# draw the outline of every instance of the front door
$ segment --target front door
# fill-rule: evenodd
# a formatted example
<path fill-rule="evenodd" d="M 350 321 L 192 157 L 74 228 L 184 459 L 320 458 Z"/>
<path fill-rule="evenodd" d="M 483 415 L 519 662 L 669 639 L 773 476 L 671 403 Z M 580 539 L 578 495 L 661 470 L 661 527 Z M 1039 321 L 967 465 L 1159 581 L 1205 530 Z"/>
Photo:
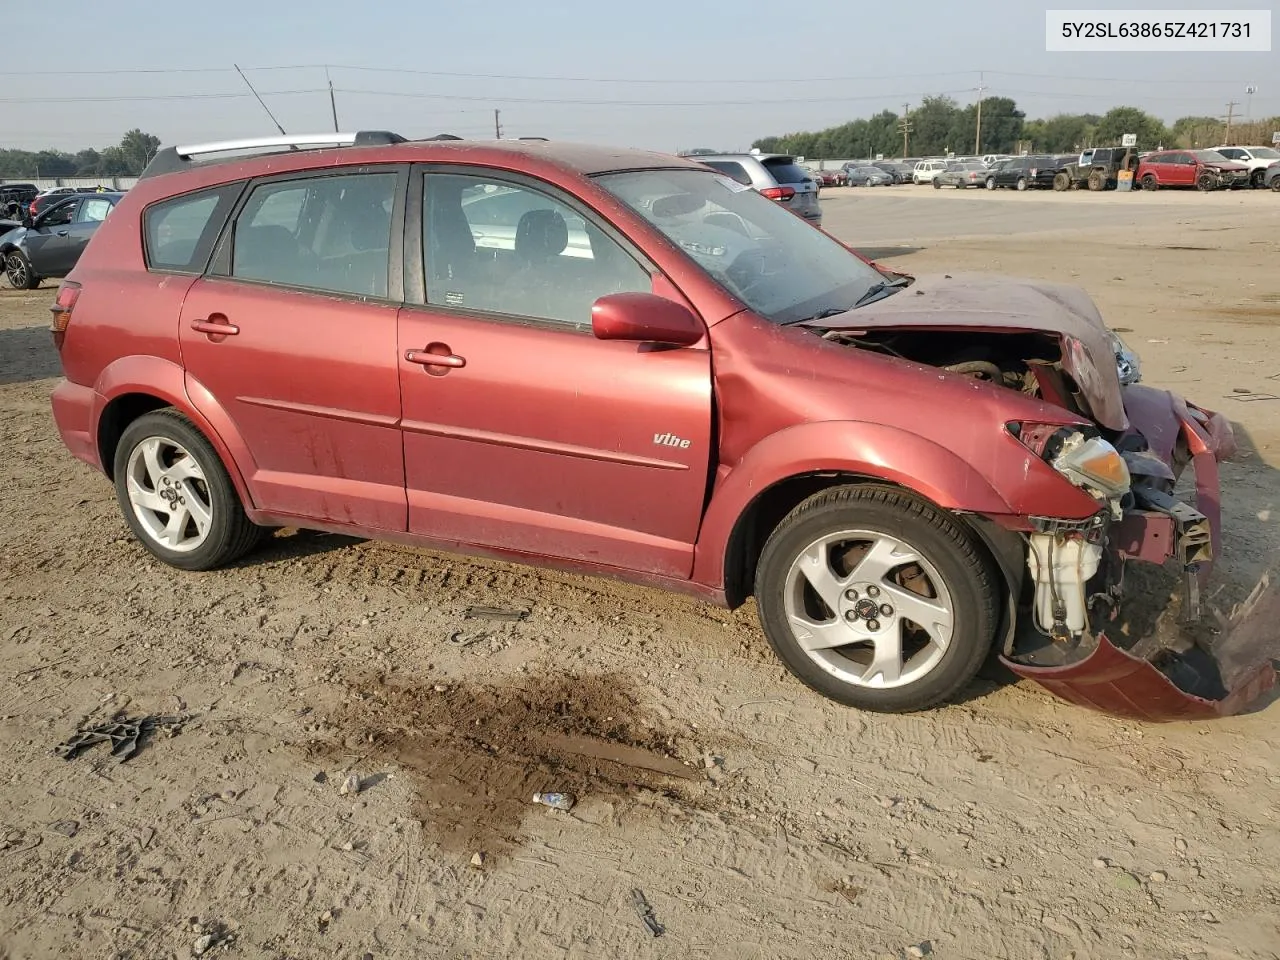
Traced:
<path fill-rule="evenodd" d="M 89 196 L 80 200 L 69 226 L 66 261 L 59 275 L 63 276 L 74 268 L 89 241 L 100 225 L 113 210 L 112 202 L 104 197 Z"/>
<path fill-rule="evenodd" d="M 1184 153 L 1172 154 L 1172 163 L 1168 166 L 1171 173 L 1171 182 L 1178 186 L 1194 186 L 1197 170 L 1196 162 L 1190 154 Z"/>
<path fill-rule="evenodd" d="M 406 286 L 414 286 L 400 320 L 399 358 L 410 531 L 443 540 L 678 577 L 688 576 L 713 459 L 710 356 L 706 343 L 682 350 L 594 339 L 590 325 L 591 304 L 605 293 L 654 290 L 650 266 L 626 243 L 569 198 L 539 183 L 468 168 L 414 175 L 406 222 Z"/>
<path fill-rule="evenodd" d="M 375 166 L 355 173 L 267 180 L 251 187 L 206 276 L 194 283 L 181 309 L 180 343 L 193 401 L 209 395 L 231 418 L 251 461 L 241 465 L 256 505 L 269 512 L 395 531 L 406 529 L 403 461 L 399 430 L 400 400 L 396 362 L 399 291 L 388 288 L 392 248 L 400 261 L 400 243 L 392 243 L 396 191 L 408 172 Z"/>
<path fill-rule="evenodd" d="M 72 198 L 61 202 L 47 210 L 28 231 L 26 246 L 30 262 L 36 275 L 42 277 L 62 277 L 69 271 L 72 264 L 70 235 L 71 231 L 71 222 L 79 205 L 79 199 Z"/>

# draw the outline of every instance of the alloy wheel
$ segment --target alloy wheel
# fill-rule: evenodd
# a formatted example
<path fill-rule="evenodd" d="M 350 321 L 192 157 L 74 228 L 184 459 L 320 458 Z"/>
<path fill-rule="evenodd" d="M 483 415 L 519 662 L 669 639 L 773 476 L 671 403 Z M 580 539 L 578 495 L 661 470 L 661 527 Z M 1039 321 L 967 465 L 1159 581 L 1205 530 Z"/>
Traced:
<path fill-rule="evenodd" d="M 187 553 L 200 547 L 208 537 L 213 519 L 213 508 L 206 476 L 200 464 L 184 446 L 168 438 L 153 436 L 140 441 L 130 454 L 127 466 L 126 488 L 129 502 L 144 532 L 158 544 L 174 552 Z"/>

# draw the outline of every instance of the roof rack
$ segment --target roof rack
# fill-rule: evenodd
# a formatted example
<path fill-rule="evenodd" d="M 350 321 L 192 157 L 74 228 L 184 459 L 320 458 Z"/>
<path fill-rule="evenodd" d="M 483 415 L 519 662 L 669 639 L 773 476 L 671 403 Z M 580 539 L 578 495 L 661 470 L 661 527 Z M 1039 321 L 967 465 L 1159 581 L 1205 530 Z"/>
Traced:
<path fill-rule="evenodd" d="M 213 142 L 169 147 L 159 151 L 140 176 L 145 178 L 189 169 L 196 162 L 213 163 L 244 159 L 242 154 L 247 151 L 267 153 L 284 149 L 293 150 L 331 147 L 387 145 L 407 142 L 406 138 L 388 131 L 362 131 L 351 133 L 333 133 L 290 135 Z M 242 155 L 214 159 L 204 159 L 210 155 L 234 153 Z"/>

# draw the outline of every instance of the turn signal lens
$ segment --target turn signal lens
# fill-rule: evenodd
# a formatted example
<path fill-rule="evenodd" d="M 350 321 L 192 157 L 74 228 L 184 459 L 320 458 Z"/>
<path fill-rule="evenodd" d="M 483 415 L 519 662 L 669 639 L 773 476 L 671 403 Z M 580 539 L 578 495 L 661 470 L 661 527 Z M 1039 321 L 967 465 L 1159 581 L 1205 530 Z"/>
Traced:
<path fill-rule="evenodd" d="M 80 284 L 65 280 L 59 289 L 54 303 L 51 308 L 52 316 L 51 328 L 55 346 L 60 349 L 75 306 L 81 291 Z"/>
<path fill-rule="evenodd" d="M 1091 487 L 1109 497 L 1120 497 L 1129 491 L 1131 482 L 1129 470 L 1120 453 L 1108 442 L 1100 437 L 1085 438 L 1082 434 L 1076 434 L 1065 441 L 1060 452 L 1050 462 L 1053 467 L 1078 486 Z"/>

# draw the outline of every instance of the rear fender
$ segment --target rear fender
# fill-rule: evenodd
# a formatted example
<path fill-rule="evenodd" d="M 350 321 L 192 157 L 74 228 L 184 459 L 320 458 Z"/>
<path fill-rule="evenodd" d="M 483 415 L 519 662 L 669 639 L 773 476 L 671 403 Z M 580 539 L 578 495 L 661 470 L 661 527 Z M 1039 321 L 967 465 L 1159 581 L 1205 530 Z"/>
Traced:
<path fill-rule="evenodd" d="M 157 397 L 190 419 L 215 448 L 247 510 L 254 505 L 240 467 L 251 462 L 248 451 L 229 417 L 204 387 L 186 375 L 182 367 L 168 360 L 147 356 L 131 356 L 118 359 L 102 370 L 94 387 L 95 397 L 91 420 L 95 438 L 100 438 L 103 412 L 112 401 L 129 394 L 143 394 Z"/>
<path fill-rule="evenodd" d="M 818 474 L 848 474 L 898 485 L 943 508 L 992 516 L 1009 515 L 1012 511 L 987 480 L 965 461 L 933 442 L 886 425 L 852 421 L 806 423 L 779 431 L 758 442 L 731 468 L 721 467 L 696 544 L 693 579 L 704 585 L 723 589 L 734 531 L 762 495 L 782 481 Z"/>

